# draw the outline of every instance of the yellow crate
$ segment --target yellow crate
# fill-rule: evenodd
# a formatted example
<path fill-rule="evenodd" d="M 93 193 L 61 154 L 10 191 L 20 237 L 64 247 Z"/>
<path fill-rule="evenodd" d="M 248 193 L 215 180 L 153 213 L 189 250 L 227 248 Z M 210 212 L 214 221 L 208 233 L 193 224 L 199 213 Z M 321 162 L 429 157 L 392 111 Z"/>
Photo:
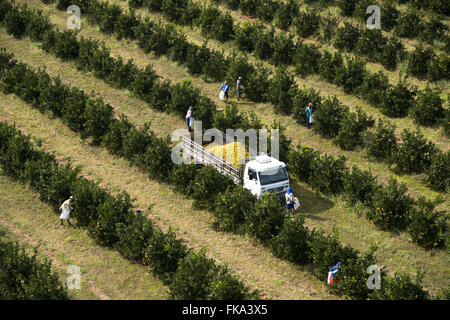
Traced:
<path fill-rule="evenodd" d="M 239 161 L 249 157 L 249 153 L 243 145 L 238 142 L 234 142 L 226 145 L 221 145 L 216 143 L 212 143 L 203 147 L 217 155 L 221 157 L 227 161 L 239 167 L 240 165 Z"/>

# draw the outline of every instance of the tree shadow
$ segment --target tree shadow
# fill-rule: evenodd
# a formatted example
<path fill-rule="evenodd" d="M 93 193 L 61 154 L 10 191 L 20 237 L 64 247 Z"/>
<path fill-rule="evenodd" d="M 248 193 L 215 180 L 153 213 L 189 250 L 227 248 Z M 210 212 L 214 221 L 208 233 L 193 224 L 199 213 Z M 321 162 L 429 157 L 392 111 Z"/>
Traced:
<path fill-rule="evenodd" d="M 217 81 L 209 78 L 207 77 L 202 77 L 201 79 L 206 83 L 210 84 L 211 83 L 217 83 Z"/>
<path fill-rule="evenodd" d="M 290 186 L 293 190 L 294 194 L 299 200 L 300 204 L 300 208 L 295 213 L 300 213 L 306 217 L 319 221 L 325 221 L 325 219 L 319 215 L 320 213 L 328 210 L 334 207 L 335 205 L 331 200 L 322 196 L 318 192 L 314 192 L 305 188 L 305 187 L 301 185 L 295 180 L 290 180 Z"/>
<path fill-rule="evenodd" d="M 237 101 L 237 100 L 235 101 L 238 106 L 241 105 L 254 105 L 257 103 L 250 101 L 245 101 L 241 100 Z"/>

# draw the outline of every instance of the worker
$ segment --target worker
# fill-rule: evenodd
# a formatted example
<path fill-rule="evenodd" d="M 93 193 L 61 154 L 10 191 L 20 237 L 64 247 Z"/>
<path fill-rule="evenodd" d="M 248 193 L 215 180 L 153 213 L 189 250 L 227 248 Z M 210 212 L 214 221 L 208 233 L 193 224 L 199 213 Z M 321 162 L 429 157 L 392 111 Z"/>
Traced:
<path fill-rule="evenodd" d="M 332 284 L 336 284 L 338 281 L 337 274 L 339 270 L 339 267 L 343 264 L 342 262 L 338 262 L 337 264 L 329 269 L 327 282 L 329 285 Z"/>
<path fill-rule="evenodd" d="M 312 107 L 313 107 L 312 103 L 309 103 L 308 107 L 305 109 L 307 125 L 307 129 L 310 129 L 310 124 L 312 123 L 311 119 L 312 121 L 312 114 L 313 110 Z"/>
<path fill-rule="evenodd" d="M 73 196 L 69 196 L 71 197 L 67 200 L 63 202 L 59 209 L 60 214 L 60 218 L 59 216 L 61 223 L 59 224 L 63 225 L 63 221 L 66 220 L 68 221 L 68 225 L 71 225 L 70 220 L 70 213 L 73 209 L 73 207 L 71 205 L 74 200 Z"/>
<path fill-rule="evenodd" d="M 242 84 L 243 80 L 242 76 L 241 78 L 240 76 L 237 81 L 237 100 L 239 101 L 241 95 L 243 90 L 244 90 L 244 88 Z"/>
<path fill-rule="evenodd" d="M 191 105 L 188 110 L 186 116 L 186 120 L 189 133 L 190 132 L 192 132 L 192 128 L 191 128 L 193 116 L 193 108 Z"/>
<path fill-rule="evenodd" d="M 285 194 L 286 202 L 286 208 L 289 210 L 291 210 L 291 212 L 293 215 L 295 210 L 294 207 L 294 196 L 293 191 L 291 187 L 288 187 L 288 188 Z"/>
<path fill-rule="evenodd" d="M 224 93 L 224 100 L 226 103 L 228 98 L 229 84 L 228 86 L 227 81 L 225 81 L 223 85 L 220 88 L 219 93 L 219 95 L 222 90 Z"/>

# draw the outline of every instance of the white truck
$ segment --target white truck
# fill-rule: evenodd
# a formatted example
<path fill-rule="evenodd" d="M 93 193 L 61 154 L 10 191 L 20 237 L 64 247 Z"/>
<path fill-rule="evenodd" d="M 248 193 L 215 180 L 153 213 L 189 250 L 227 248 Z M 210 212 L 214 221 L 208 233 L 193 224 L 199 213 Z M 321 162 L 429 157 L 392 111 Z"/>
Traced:
<path fill-rule="evenodd" d="M 222 174 L 231 176 L 233 180 L 236 184 L 243 184 L 245 188 L 258 198 L 264 194 L 269 192 L 273 192 L 278 196 L 283 196 L 289 186 L 289 180 L 285 163 L 265 154 L 257 155 L 257 152 L 247 152 L 248 155 L 253 154 L 258 156 L 250 157 L 244 157 L 238 160 L 239 164 L 236 165 L 222 156 L 209 150 L 201 144 L 195 141 L 191 135 L 184 135 L 182 138 L 182 148 L 184 152 L 184 156 L 193 159 L 198 163 L 215 167 Z M 247 151 L 249 151 L 248 147 L 244 146 Z"/>

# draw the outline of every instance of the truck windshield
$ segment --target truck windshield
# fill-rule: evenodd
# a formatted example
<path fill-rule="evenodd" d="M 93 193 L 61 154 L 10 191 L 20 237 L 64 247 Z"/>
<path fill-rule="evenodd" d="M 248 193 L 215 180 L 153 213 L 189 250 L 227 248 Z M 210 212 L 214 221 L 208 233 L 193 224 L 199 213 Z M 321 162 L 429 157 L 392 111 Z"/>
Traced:
<path fill-rule="evenodd" d="M 278 168 L 278 169 L 267 171 L 262 172 L 258 172 L 260 180 L 261 185 L 264 185 L 276 183 L 287 180 L 287 176 L 286 169 L 284 168 Z"/>

